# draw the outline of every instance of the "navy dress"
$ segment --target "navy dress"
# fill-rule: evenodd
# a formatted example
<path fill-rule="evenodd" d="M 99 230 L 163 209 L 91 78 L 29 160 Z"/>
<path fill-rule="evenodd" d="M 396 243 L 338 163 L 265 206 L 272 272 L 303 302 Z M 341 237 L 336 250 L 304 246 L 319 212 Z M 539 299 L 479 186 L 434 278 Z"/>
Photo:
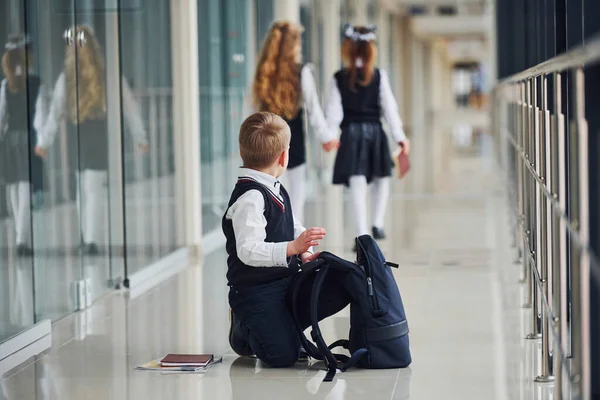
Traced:
<path fill-rule="evenodd" d="M 336 82 L 341 96 L 344 117 L 341 123 L 340 147 L 337 153 L 334 166 L 333 183 L 349 186 L 349 177 L 357 175 L 366 176 L 367 182 L 371 182 L 374 178 L 391 176 L 394 165 L 390 150 L 387 136 L 384 131 L 381 123 L 380 90 L 381 75 L 378 69 L 375 69 L 371 81 L 366 87 L 357 83 L 352 90 L 349 86 L 349 74 L 344 70 L 338 71 L 335 75 Z"/>
<path fill-rule="evenodd" d="M 0 135 L 0 179 L 5 184 L 11 184 L 30 181 L 33 191 L 42 190 L 43 186 L 43 160 L 34 153 L 37 134 L 33 126 L 36 109 L 36 104 L 40 90 L 41 82 L 39 76 L 29 75 L 27 82 L 27 89 L 13 94 L 5 84 L 6 114 L 6 123 L 7 129 L 4 135 Z"/>

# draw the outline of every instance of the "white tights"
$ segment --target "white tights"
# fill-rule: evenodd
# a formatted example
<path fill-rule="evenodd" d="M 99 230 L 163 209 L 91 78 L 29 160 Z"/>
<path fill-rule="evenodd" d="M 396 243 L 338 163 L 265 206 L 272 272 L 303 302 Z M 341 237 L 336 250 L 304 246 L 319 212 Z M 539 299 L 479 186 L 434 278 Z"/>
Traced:
<path fill-rule="evenodd" d="M 77 197 L 76 202 L 82 236 L 84 244 L 97 244 L 101 243 L 102 228 L 103 220 L 104 189 L 106 185 L 107 177 L 107 171 L 103 170 L 93 170 L 87 169 L 77 173 Z"/>
<path fill-rule="evenodd" d="M 16 241 L 17 245 L 25 245 L 30 244 L 31 212 L 31 198 L 30 183 L 26 181 L 14 183 L 6 185 L 10 201 L 16 232 Z"/>
<path fill-rule="evenodd" d="M 368 185 L 365 176 L 359 175 L 349 177 L 353 208 L 356 219 L 356 224 L 357 236 L 366 234 L 370 234 L 367 221 L 367 202 L 366 198 Z M 383 228 L 385 215 L 389 193 L 389 177 L 375 178 L 374 177 L 371 190 L 372 200 L 372 210 L 373 226 L 377 228 Z"/>
<path fill-rule="evenodd" d="M 282 178 L 284 186 L 287 190 L 290 197 L 293 214 L 300 223 L 304 224 L 304 210 L 306 198 L 306 164 L 302 164 L 302 165 L 292 168 L 286 170 Z"/>

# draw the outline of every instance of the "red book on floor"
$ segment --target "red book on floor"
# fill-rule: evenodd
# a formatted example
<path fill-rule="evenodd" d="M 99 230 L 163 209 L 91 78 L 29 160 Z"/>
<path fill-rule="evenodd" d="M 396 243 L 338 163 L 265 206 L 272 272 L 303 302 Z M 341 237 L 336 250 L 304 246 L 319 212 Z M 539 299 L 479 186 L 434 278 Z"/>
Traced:
<path fill-rule="evenodd" d="M 398 148 L 394 154 L 394 160 L 398 177 L 401 179 L 410 171 L 411 166 L 409 156 L 401 149 L 403 148 Z"/>
<path fill-rule="evenodd" d="M 161 365 L 164 367 L 178 367 L 187 366 L 192 367 L 196 366 L 199 367 L 203 367 L 208 365 L 213 362 L 214 356 L 206 354 L 199 355 L 185 354 L 169 354 L 161 360 Z"/>

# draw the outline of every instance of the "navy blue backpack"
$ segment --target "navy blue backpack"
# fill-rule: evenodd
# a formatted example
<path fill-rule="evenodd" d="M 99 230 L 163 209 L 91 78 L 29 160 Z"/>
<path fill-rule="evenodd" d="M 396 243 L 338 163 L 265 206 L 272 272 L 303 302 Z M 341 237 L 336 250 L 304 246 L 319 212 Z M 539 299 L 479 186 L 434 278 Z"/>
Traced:
<path fill-rule="evenodd" d="M 367 234 L 356 238 L 357 262 L 350 262 L 327 252 L 322 252 L 317 260 L 302 266 L 302 271 L 296 275 L 290 289 L 290 309 L 300 334 L 301 342 L 310 357 L 326 362 L 328 373 L 323 381 L 331 381 L 338 369 L 342 371 L 354 366 L 372 369 L 401 368 L 409 366 L 412 360 L 409 345 L 409 329 L 401 297 L 391 269 L 399 266 L 386 261 L 374 239 Z M 329 345 L 324 342 L 319 325 L 319 308 L 328 306 L 324 302 L 331 301 L 350 304 L 350 326 L 349 339 L 337 341 Z M 298 295 L 303 292 L 310 292 L 310 309 L 308 310 L 310 319 L 312 343 L 304 335 L 300 316 L 305 310 L 307 301 Z M 343 347 L 349 351 L 350 356 L 332 353 L 332 348 Z"/>

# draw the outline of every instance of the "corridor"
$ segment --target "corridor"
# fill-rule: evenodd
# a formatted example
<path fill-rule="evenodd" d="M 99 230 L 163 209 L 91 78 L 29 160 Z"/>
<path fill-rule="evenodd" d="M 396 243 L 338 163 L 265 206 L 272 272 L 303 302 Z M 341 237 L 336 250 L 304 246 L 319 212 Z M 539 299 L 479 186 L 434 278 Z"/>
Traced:
<path fill-rule="evenodd" d="M 501 297 L 502 270 L 520 271 L 511 261 L 503 197 L 492 170 L 486 169 L 487 161 L 476 154 L 456 154 L 452 155 L 445 179 L 447 183 L 440 192 L 425 196 L 405 191 L 401 182 L 395 183 L 388 219 L 389 238 L 381 244 L 387 258 L 400 263 L 396 278 L 404 300 L 411 329 L 410 337 L 414 361 L 410 368 L 399 370 L 353 370 L 338 375 L 334 383 L 322 383 L 324 372 L 321 364 L 298 363 L 291 369 L 269 369 L 252 359 L 237 358 L 228 345 L 228 311 L 224 250 L 217 250 L 195 265 L 139 297 L 130 300 L 124 291 L 109 294 L 85 311 L 73 314 L 53 325 L 52 349 L 10 371 L 2 371 L 1 400 L 138 399 L 148 398 L 175 399 L 276 399 L 280 398 L 365 399 L 445 399 L 450 400 L 507 399 L 509 389 L 505 350 L 512 347 L 503 341 L 505 329 L 519 326 L 525 320 L 519 312 L 501 312 L 501 302 L 517 303 L 516 299 Z M 136 365 L 163 356 L 169 352 L 207 352 L 225 356 L 224 360 L 204 374 L 174 375 L 134 371 Z M 324 322 L 326 341 L 346 337 L 348 333 L 348 317 L 344 311 Z M 318 197 L 310 203 L 310 217 L 337 205 Z M 351 228 L 343 240 L 348 246 L 331 250 L 350 259 Z M 515 367 L 535 369 L 524 360 Z M 534 390 L 511 385 L 511 390 Z"/>

